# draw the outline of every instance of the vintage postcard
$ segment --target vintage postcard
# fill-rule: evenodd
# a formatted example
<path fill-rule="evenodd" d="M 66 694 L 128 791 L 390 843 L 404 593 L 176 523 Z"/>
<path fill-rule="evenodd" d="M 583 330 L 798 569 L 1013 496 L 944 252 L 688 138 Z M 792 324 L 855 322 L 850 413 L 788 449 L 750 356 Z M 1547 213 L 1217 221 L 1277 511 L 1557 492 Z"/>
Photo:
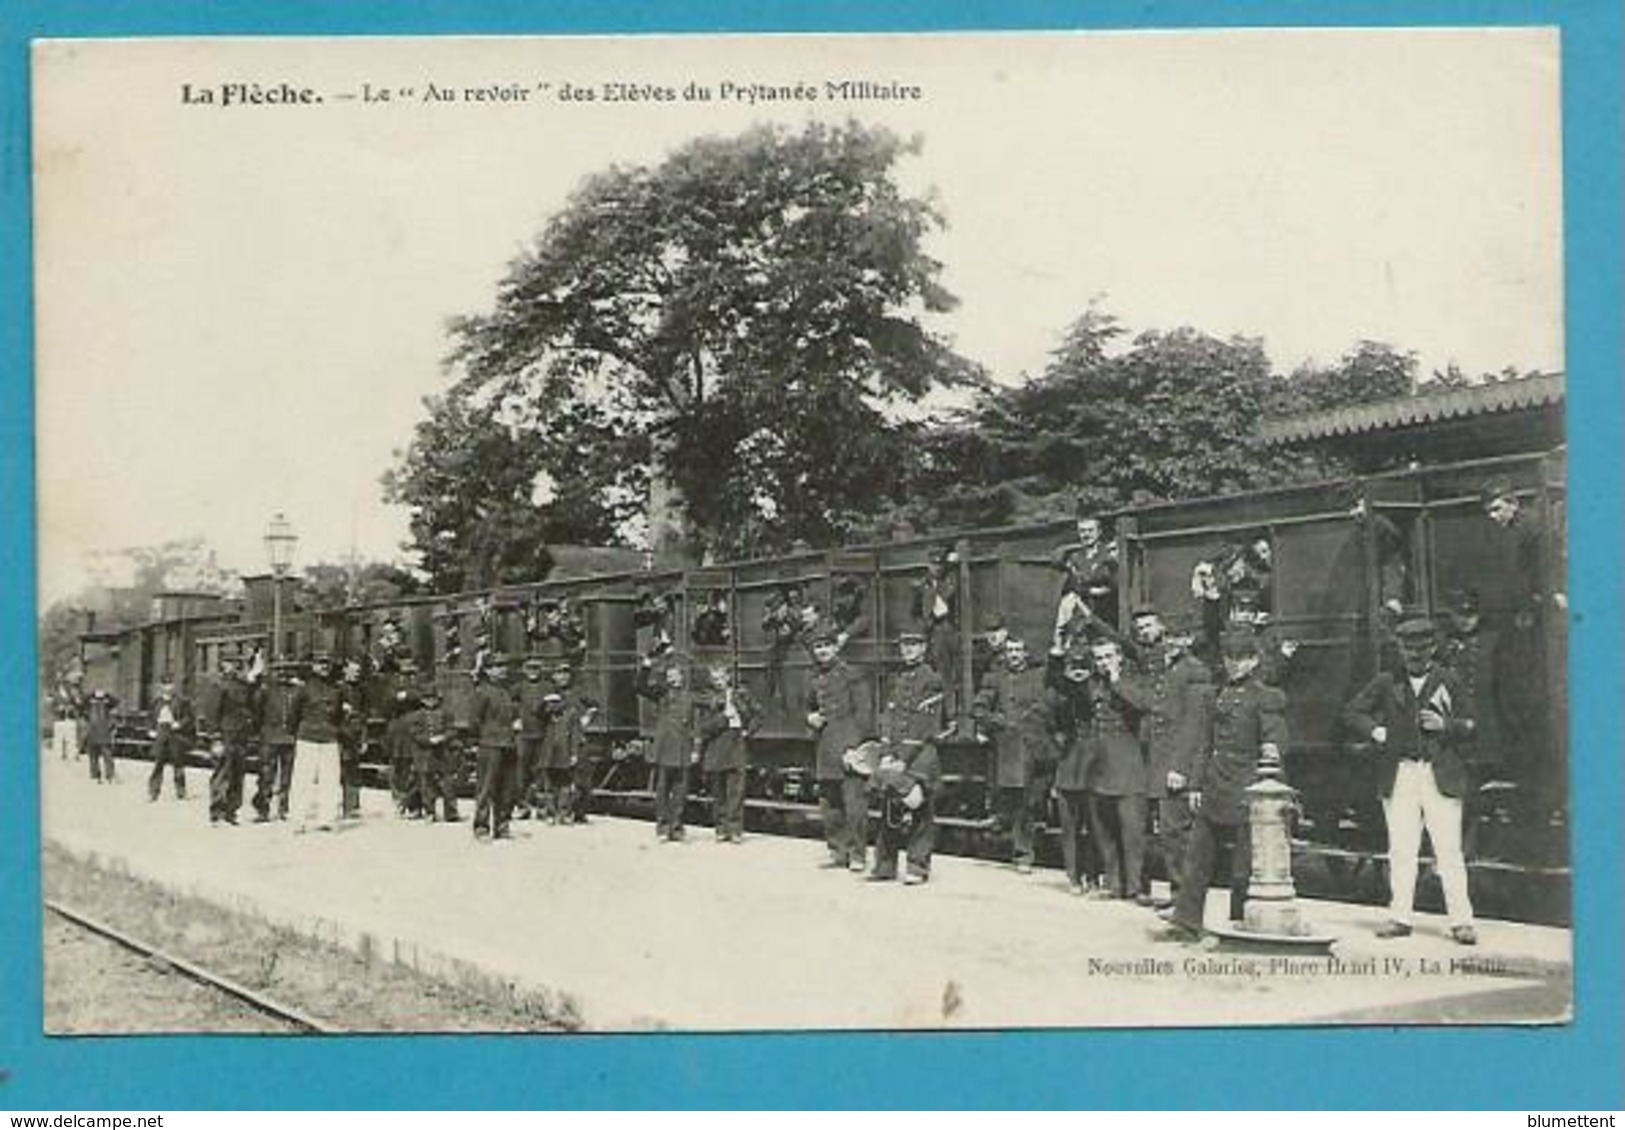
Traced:
<path fill-rule="evenodd" d="M 1562 135 L 1558 33 L 1534 28 L 491 38 L 38 40 L 32 54 L 45 1023 L 47 1033 L 978 1029 L 1568 1023 L 1572 990 Z"/>

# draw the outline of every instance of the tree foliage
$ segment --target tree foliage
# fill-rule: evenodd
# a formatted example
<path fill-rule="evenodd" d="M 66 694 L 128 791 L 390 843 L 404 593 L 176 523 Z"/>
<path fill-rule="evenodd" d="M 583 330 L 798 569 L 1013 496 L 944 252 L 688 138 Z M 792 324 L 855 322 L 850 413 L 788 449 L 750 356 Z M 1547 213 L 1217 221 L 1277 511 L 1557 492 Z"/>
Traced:
<path fill-rule="evenodd" d="M 552 469 L 558 487 L 598 517 L 603 497 L 636 498 L 651 461 L 678 492 L 693 549 L 737 554 L 835 540 L 900 484 L 886 407 L 918 398 L 937 385 L 978 381 L 981 376 L 923 322 L 954 305 L 922 243 L 942 219 L 929 202 L 904 195 L 891 176 L 895 163 L 918 147 L 881 129 L 852 123 L 836 127 L 813 124 L 796 133 L 762 126 L 733 139 L 697 139 L 654 167 L 615 167 L 587 179 L 502 281 L 492 311 L 453 322 L 453 362 L 463 374 L 454 396 L 513 423 L 515 443 L 526 449 L 553 430 L 578 431 L 595 441 L 576 448 L 597 464 Z M 427 522 L 413 531 L 428 563 L 437 529 Z M 417 472 L 410 464 L 394 480 L 403 501 Z"/>

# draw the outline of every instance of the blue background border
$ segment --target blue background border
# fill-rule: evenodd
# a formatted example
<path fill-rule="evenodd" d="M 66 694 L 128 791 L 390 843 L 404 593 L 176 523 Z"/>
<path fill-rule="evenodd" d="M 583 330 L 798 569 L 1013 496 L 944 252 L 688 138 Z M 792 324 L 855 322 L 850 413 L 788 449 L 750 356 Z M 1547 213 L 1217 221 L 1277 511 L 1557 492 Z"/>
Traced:
<path fill-rule="evenodd" d="M 949 3 L 934 5 L 688 0 L 684 3 L 371 2 L 109 3 L 0 0 L 0 499 L 0 552 L 9 582 L 0 593 L 5 685 L 0 720 L 9 765 L 0 794 L 0 834 L 7 876 L 0 886 L 0 1072 L 0 1109 L 287 1107 L 729 1106 L 1475 1108 L 1621 1108 L 1625 1063 L 1622 1051 L 1621 776 L 1621 481 L 1621 7 L 1615 0 L 1272 2 Z M 1577 1021 L 1559 1030 L 1247 1030 L 1222 1032 L 523 1038 L 356 1038 L 338 1042 L 240 1037 L 45 1040 L 39 1033 L 41 1006 L 34 621 L 31 260 L 29 251 L 28 42 L 32 37 L 167 35 L 959 30 L 1276 25 L 1556 25 L 1562 28 L 1572 555 L 1571 570 Z"/>

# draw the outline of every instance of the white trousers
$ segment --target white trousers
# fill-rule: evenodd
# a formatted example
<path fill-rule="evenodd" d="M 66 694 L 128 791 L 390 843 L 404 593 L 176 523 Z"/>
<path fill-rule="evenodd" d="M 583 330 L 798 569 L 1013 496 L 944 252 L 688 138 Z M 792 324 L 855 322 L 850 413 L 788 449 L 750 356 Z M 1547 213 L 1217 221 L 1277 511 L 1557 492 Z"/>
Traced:
<path fill-rule="evenodd" d="M 1402 760 L 1398 766 L 1392 795 L 1382 802 L 1388 832 L 1392 919 L 1407 924 L 1411 923 L 1422 833 L 1426 830 L 1432 843 L 1450 922 L 1452 926 L 1472 924 L 1473 913 L 1469 898 L 1467 873 L 1461 845 L 1462 837 L 1463 804 L 1460 799 L 1445 796 L 1439 791 L 1431 763 Z"/>
<path fill-rule="evenodd" d="M 54 720 L 52 732 L 52 750 L 63 759 L 76 758 L 79 754 L 79 745 L 78 722 L 73 719 Z"/>
<path fill-rule="evenodd" d="M 343 797 L 339 746 L 337 742 L 314 742 L 301 739 L 296 741 L 296 754 L 289 801 L 291 809 L 297 812 L 300 826 L 315 825 L 337 826 L 341 818 Z"/>

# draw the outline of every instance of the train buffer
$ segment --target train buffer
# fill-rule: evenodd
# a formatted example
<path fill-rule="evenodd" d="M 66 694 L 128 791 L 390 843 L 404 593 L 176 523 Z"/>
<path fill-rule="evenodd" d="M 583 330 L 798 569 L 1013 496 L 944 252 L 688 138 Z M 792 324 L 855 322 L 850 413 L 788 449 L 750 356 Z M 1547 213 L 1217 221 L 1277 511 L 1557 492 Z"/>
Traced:
<path fill-rule="evenodd" d="M 648 822 L 601 817 L 574 829 L 516 821 L 512 841 L 477 844 L 468 826 L 398 820 L 381 791 L 365 794 L 363 816 L 341 832 L 295 835 L 286 824 L 209 827 L 205 777 L 194 768 L 187 801 L 148 802 L 142 764 L 125 762 L 114 786 L 91 783 L 84 763 L 41 759 L 43 836 L 75 855 L 291 928 L 449 977 L 473 969 L 517 986 L 569 996 L 589 1030 L 1247 1025 L 1306 1022 L 1560 1022 L 1571 1013 L 1570 931 L 1494 920 L 1480 922 L 1481 945 L 1468 950 L 1444 939 L 1442 920 L 1423 916 L 1413 937 L 1389 943 L 1374 938 L 1382 909 L 1315 899 L 1307 904 L 1318 926 L 1340 938 L 1331 960 L 1239 954 L 1151 941 L 1158 920 L 1147 908 L 1072 898 L 1061 874 L 1042 869 L 1027 877 L 991 862 L 943 856 L 925 886 L 865 882 L 843 871 L 818 869 L 824 851 L 817 841 L 756 835 L 738 847 L 714 842 L 707 828 L 692 827 L 687 845 L 659 845 Z M 1216 891 L 1208 911 L 1219 916 L 1224 898 Z"/>

